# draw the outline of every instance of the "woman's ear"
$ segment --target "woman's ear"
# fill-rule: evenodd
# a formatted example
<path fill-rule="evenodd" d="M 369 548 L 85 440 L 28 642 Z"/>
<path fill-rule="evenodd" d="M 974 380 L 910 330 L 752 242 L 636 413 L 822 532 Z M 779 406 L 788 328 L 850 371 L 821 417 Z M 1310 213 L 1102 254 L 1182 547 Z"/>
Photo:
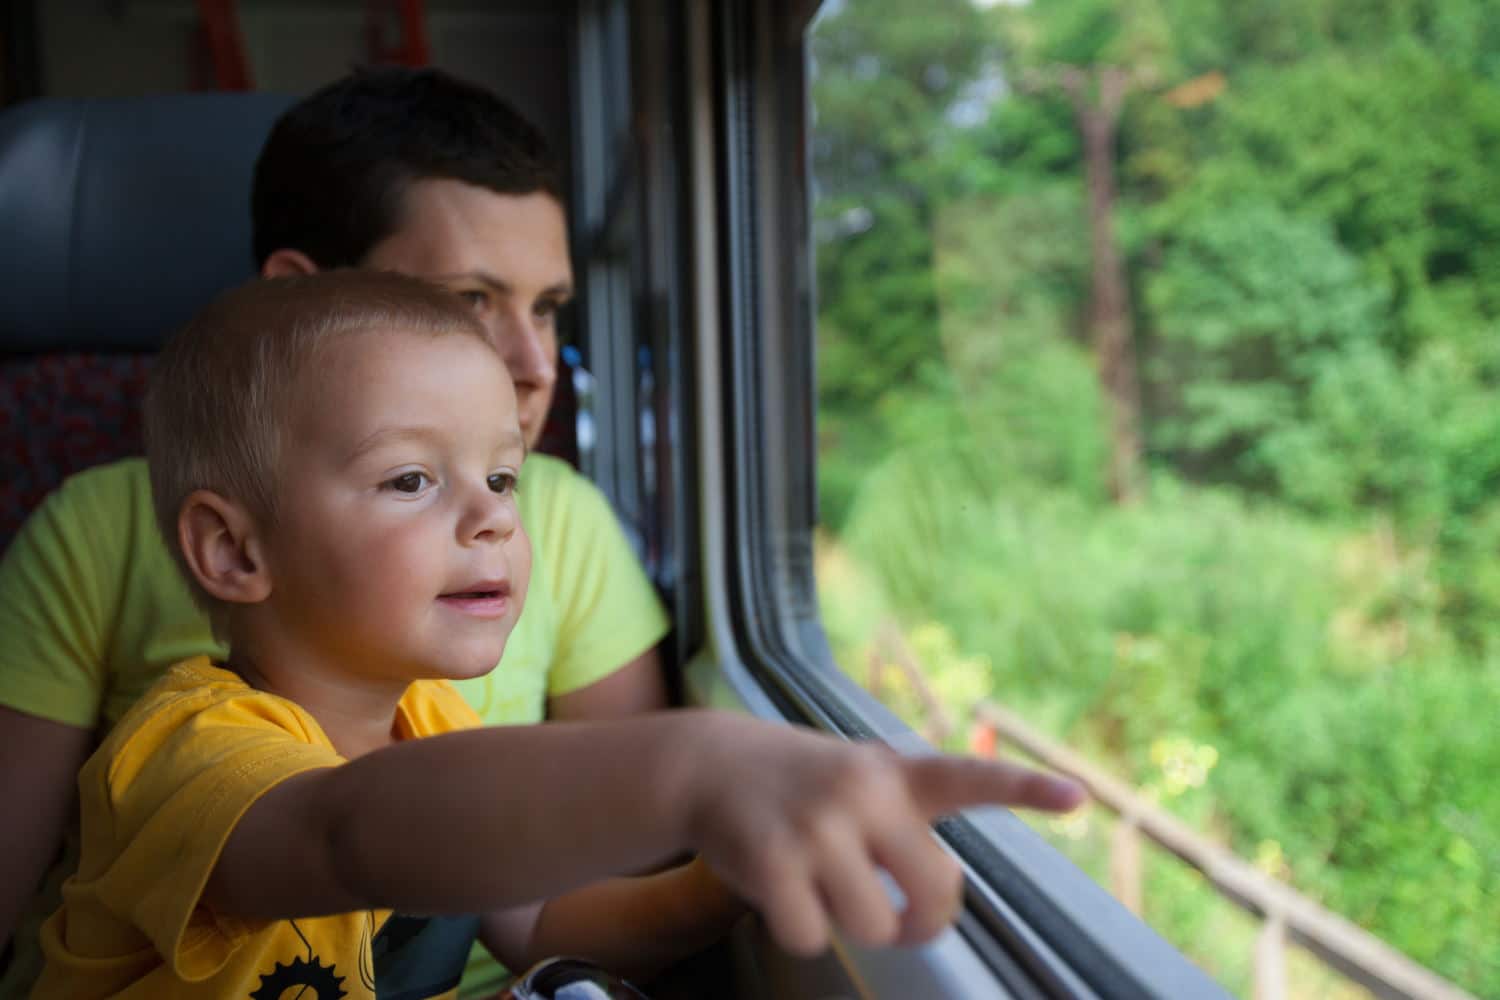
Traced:
<path fill-rule="evenodd" d="M 199 489 L 189 495 L 181 507 L 178 518 L 178 538 L 186 565 L 200 586 L 214 598 L 229 603 L 260 603 L 271 595 L 272 583 L 262 546 L 262 541 L 256 521 L 243 506 L 209 490 Z"/>
<path fill-rule="evenodd" d="M 304 253 L 295 249 L 283 248 L 274 251 L 267 257 L 261 268 L 261 276 L 265 278 L 274 278 L 314 274 L 320 270 L 314 261 Z"/>

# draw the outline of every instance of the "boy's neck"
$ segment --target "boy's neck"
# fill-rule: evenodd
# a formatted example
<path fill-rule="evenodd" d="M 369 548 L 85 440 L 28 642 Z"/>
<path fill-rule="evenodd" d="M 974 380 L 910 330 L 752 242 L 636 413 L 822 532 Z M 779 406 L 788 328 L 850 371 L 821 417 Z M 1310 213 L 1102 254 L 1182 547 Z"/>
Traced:
<path fill-rule="evenodd" d="M 231 622 L 230 651 L 225 665 L 253 688 L 288 699 L 312 715 L 340 755 L 351 760 L 396 741 L 395 723 L 398 705 L 410 682 L 364 675 L 344 664 L 331 663 L 295 642 L 247 623 Z"/>

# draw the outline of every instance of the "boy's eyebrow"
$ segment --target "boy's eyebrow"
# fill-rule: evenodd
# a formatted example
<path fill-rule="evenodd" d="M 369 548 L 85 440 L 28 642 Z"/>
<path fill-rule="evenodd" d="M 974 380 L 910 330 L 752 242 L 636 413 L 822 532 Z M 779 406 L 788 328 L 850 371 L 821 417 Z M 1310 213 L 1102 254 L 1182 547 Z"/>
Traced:
<path fill-rule="evenodd" d="M 379 428 L 359 442 L 350 452 L 346 463 L 352 464 L 379 446 L 391 443 L 430 441 L 441 437 L 442 433 L 436 428 L 418 425 L 392 425 Z M 518 425 L 515 429 L 506 428 L 502 449 L 520 451 L 523 460 L 530 453 Z"/>
<path fill-rule="evenodd" d="M 382 426 L 360 441 L 350 452 L 348 460 L 351 464 L 380 445 L 408 441 L 416 441 L 431 440 L 439 435 L 435 428 L 411 425 Z"/>
<path fill-rule="evenodd" d="M 447 275 L 435 275 L 432 280 L 446 283 L 462 279 L 473 280 L 485 285 L 498 294 L 508 295 L 513 292 L 512 286 L 506 281 L 491 273 L 481 270 L 471 271 Z M 563 280 L 545 288 L 540 294 L 568 301 L 573 297 L 575 289 L 571 281 Z"/>

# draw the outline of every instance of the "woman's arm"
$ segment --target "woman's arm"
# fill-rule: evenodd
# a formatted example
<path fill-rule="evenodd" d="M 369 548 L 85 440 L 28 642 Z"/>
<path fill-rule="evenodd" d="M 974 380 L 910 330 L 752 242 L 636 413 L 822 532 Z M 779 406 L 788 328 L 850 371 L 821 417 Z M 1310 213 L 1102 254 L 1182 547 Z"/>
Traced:
<path fill-rule="evenodd" d="M 62 844 L 64 827 L 77 802 L 77 773 L 92 748 L 92 734 L 88 729 L 51 721 L 0 706 L 0 787 L 13 805 L 0 814 L 0 952 L 8 941 Z"/>
<path fill-rule="evenodd" d="M 670 708 L 667 689 L 658 651 L 653 647 L 621 665 L 601 679 L 576 691 L 550 697 L 548 704 L 548 718 L 555 721 L 600 720 L 625 717 Z"/>
<path fill-rule="evenodd" d="M 683 866 L 651 876 L 607 880 L 554 898 L 541 905 L 534 904 L 491 914 L 482 923 L 481 940 L 507 968 L 524 969 L 549 956 L 567 955 L 585 958 L 627 979 L 642 983 L 719 940 L 747 909 L 700 860 Z"/>

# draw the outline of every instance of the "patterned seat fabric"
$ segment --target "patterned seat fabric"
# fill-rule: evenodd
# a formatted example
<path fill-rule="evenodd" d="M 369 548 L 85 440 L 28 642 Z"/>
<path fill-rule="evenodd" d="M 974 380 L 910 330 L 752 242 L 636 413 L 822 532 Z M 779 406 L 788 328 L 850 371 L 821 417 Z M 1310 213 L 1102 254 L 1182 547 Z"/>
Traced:
<path fill-rule="evenodd" d="M 83 469 L 143 452 L 141 405 L 151 358 L 146 354 L 56 354 L 0 360 L 0 456 L 6 472 L 0 479 L 0 554 L 4 551 L 31 510 L 68 476 Z"/>

